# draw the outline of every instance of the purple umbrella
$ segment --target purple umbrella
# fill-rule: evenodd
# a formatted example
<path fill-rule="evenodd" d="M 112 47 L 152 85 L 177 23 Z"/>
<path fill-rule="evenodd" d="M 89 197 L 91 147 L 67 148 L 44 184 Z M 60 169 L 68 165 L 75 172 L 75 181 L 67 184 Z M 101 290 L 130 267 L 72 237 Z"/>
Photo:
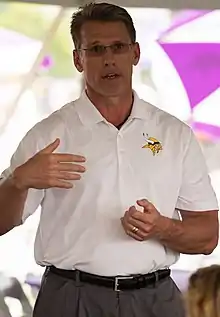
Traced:
<path fill-rule="evenodd" d="M 212 140 L 213 142 L 218 141 L 219 141 L 220 135 L 220 127 L 213 125 L 200 122 L 194 121 L 190 124 L 198 138 L 204 140 Z"/>
<path fill-rule="evenodd" d="M 171 60 L 179 75 L 182 81 L 187 92 L 190 103 L 192 109 L 195 107 L 203 100 L 220 87 L 220 44 L 218 43 L 159 43 L 162 47 Z"/>
<path fill-rule="evenodd" d="M 188 24 L 197 19 L 204 19 L 208 14 L 210 20 L 210 11 L 204 11 L 200 12 L 194 11 L 186 11 L 181 14 L 180 19 L 176 19 L 169 29 L 162 35 L 158 42 L 172 62 L 181 80 L 187 94 L 191 110 L 191 116 L 190 120 L 192 127 L 199 135 L 213 140 L 220 139 L 220 119 L 219 122 L 219 126 L 208 124 L 208 122 L 198 122 L 194 121 L 194 113 L 199 104 L 205 100 L 220 87 L 220 43 L 207 43 L 179 42 L 181 41 L 170 42 L 169 35 Z M 190 40 L 190 33 L 189 35 L 188 34 Z"/>

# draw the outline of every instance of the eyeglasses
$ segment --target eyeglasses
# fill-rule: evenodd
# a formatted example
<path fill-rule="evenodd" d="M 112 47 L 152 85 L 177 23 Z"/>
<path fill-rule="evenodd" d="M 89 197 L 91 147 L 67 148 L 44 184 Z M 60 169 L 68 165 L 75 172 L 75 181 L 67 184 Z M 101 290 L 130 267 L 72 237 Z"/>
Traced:
<path fill-rule="evenodd" d="M 123 54 L 127 52 L 133 44 L 131 43 L 123 43 L 119 42 L 121 43 L 117 43 L 109 45 L 103 46 L 105 45 L 95 45 L 88 48 L 82 48 L 77 50 L 80 51 L 86 51 L 86 53 L 90 56 L 96 57 L 97 56 L 103 56 L 106 52 L 108 48 L 110 49 L 113 54 Z"/>

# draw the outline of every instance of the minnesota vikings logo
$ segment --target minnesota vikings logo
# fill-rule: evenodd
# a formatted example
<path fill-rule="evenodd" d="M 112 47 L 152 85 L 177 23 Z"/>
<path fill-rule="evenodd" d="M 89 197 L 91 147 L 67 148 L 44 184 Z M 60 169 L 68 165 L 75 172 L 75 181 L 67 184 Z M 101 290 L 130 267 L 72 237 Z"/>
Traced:
<path fill-rule="evenodd" d="M 161 144 L 156 138 L 152 137 L 148 137 L 148 134 L 143 133 L 144 138 L 146 142 L 146 144 L 141 148 L 147 148 L 151 150 L 153 154 L 153 156 L 154 156 L 159 153 L 159 152 L 163 150 L 163 148 Z"/>

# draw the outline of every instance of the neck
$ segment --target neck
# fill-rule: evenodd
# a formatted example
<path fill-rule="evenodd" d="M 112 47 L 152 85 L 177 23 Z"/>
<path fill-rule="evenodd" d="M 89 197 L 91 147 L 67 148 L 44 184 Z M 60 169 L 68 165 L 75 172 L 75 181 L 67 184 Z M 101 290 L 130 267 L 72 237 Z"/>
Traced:
<path fill-rule="evenodd" d="M 132 89 L 119 96 L 108 97 L 100 95 L 87 87 L 86 89 L 86 93 L 88 97 L 93 104 L 105 119 L 109 122 L 116 126 L 120 125 L 123 121 L 124 122 L 129 115 L 131 111 L 133 102 L 133 96 Z"/>

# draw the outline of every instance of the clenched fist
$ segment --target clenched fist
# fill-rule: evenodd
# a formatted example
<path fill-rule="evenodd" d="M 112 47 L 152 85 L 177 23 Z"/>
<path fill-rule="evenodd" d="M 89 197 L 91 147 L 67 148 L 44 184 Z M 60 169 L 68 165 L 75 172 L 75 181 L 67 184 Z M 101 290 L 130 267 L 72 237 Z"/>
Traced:
<path fill-rule="evenodd" d="M 161 220 L 163 218 L 154 205 L 145 199 L 137 200 L 137 204 L 141 207 L 143 207 L 143 212 L 138 211 L 134 206 L 130 207 L 125 213 L 121 220 L 122 225 L 126 233 L 126 234 L 139 241 L 147 240 L 148 239 L 155 238 L 160 231 L 162 223 Z"/>

